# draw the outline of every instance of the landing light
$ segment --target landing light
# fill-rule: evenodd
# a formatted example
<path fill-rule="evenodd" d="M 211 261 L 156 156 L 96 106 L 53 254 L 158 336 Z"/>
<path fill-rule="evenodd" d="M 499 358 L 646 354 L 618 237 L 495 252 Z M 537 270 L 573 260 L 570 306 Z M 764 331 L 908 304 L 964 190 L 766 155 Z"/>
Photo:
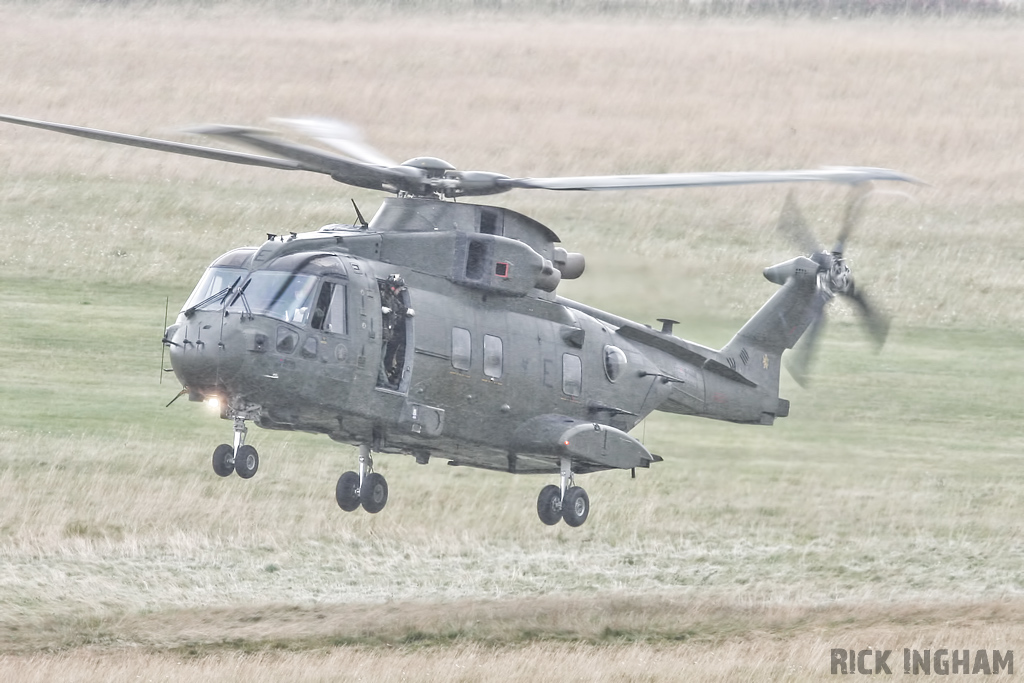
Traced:
<path fill-rule="evenodd" d="M 219 412 L 221 404 L 220 397 L 215 396 L 205 399 L 204 403 L 212 410 Z"/>

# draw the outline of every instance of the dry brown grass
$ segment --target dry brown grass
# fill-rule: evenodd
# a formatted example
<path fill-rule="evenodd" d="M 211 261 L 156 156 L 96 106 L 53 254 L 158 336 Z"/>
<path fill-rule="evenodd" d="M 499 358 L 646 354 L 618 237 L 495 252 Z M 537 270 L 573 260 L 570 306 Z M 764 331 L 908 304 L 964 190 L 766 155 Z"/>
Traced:
<path fill-rule="evenodd" d="M 369 211 L 380 198 L 309 177 L 169 157 L 0 125 L 0 273 L 11 288 L 3 293 L 5 381 L 22 393 L 6 395 L 0 433 L 0 650 L 0 674 L 11 680 L 122 680 L 163 677 L 232 680 L 674 680 L 814 680 L 823 677 L 830 647 L 1011 647 L 1021 636 L 1019 423 L 1020 327 L 1024 320 L 1024 154 L 1024 25 L 1010 20 L 692 21 L 395 16 L 241 11 L 238 5 L 124 8 L 53 3 L 43 10 L 0 4 L 0 111 L 161 137 L 186 124 L 213 121 L 260 124 L 272 115 L 333 115 L 362 124 L 375 145 L 397 159 L 433 153 L 461 166 L 522 175 L 790 168 L 834 163 L 891 166 L 927 179 L 933 187 L 906 189 L 912 199 L 881 195 L 851 250 L 863 282 L 899 322 L 885 356 L 868 358 L 858 337 L 835 340 L 823 359 L 847 394 L 800 392 L 790 420 L 768 432 L 669 420 L 651 420 L 643 438 L 671 459 L 630 486 L 621 476 L 593 476 L 586 484 L 601 511 L 578 532 L 541 529 L 530 508 L 540 481 L 387 461 L 394 496 L 385 516 L 342 516 L 330 501 L 330 484 L 352 456 L 324 440 L 259 433 L 265 469 L 255 482 L 214 481 L 204 445 L 224 440 L 224 427 L 192 406 L 165 412 L 137 340 L 158 335 L 156 288 L 183 298 L 199 271 L 220 252 L 276 232 L 350 219 L 350 195 Z M 565 294 L 650 321 L 659 315 L 745 317 L 772 291 L 758 270 L 793 253 L 773 232 L 783 190 L 762 188 L 624 195 L 519 193 L 494 199 L 540 219 L 592 259 L 592 277 L 564 287 Z M 833 234 L 841 190 L 801 189 L 809 215 L 825 240 Z M 731 326 L 718 319 L 707 331 L 726 337 Z M 937 325 L 962 329 L 933 343 Z M 118 319 L 119 334 L 94 324 Z"/>
<path fill-rule="evenodd" d="M 0 670 L 15 680 L 131 680 L 155 678 L 256 681 L 298 680 L 447 681 L 653 681 L 682 679 L 698 681 L 819 680 L 828 677 L 831 648 L 893 650 L 889 663 L 895 676 L 902 674 L 902 648 L 934 650 L 938 645 L 1011 650 L 1024 634 L 1019 602 L 944 606 L 940 609 L 889 606 L 804 608 L 778 605 L 733 607 L 653 596 L 614 598 L 549 598 L 503 602 L 462 602 L 369 606 L 328 605 L 306 608 L 283 606 L 187 611 L 94 622 L 78 630 L 95 640 L 53 653 L 0 655 Z M 46 627 L 35 634 L 40 642 L 54 642 Z M 532 634 L 553 632 L 561 635 L 538 642 Z"/>

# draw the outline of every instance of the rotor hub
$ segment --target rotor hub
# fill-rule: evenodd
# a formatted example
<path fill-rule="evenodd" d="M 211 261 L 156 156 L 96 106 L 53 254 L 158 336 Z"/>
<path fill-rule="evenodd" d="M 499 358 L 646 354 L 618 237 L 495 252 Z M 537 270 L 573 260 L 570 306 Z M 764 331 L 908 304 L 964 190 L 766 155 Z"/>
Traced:
<path fill-rule="evenodd" d="M 827 273 L 828 287 L 833 294 L 852 294 L 854 287 L 854 283 L 850 269 L 841 255 L 833 253 L 830 266 Z"/>
<path fill-rule="evenodd" d="M 422 170 L 427 178 L 439 178 L 444 177 L 447 171 L 455 171 L 456 167 L 449 163 L 441 159 L 434 157 L 424 156 L 414 158 L 406 161 L 401 164 L 403 166 L 415 168 Z"/>

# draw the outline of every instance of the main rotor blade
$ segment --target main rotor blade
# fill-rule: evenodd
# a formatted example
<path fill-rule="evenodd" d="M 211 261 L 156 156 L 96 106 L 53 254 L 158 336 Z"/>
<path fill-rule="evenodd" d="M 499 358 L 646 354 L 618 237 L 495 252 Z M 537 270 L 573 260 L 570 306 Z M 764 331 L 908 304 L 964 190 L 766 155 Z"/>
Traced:
<path fill-rule="evenodd" d="M 917 179 L 894 170 L 864 167 L 829 167 L 813 170 L 747 172 L 722 172 L 622 175 L 511 179 L 500 183 L 514 188 L 533 189 L 590 191 L 716 186 L 800 182 L 831 182 L 857 184 L 872 180 L 891 180 L 920 183 Z"/>
<path fill-rule="evenodd" d="M 280 118 L 273 120 L 284 124 L 309 137 L 320 141 L 332 147 L 346 156 L 360 162 L 380 166 L 397 166 L 398 164 L 365 142 L 361 132 L 357 127 L 338 120 L 326 118 L 298 118 L 294 119 Z"/>
<path fill-rule="evenodd" d="M 336 180 L 347 184 L 370 189 L 394 191 L 400 190 L 419 191 L 423 183 L 423 174 L 420 169 L 403 166 L 385 167 L 372 165 L 349 159 L 326 151 L 276 138 L 254 129 L 236 126 L 208 125 L 189 129 L 188 132 L 227 138 L 297 161 L 305 170 L 311 170 L 329 175 Z"/>
<path fill-rule="evenodd" d="M 0 115 L 0 121 L 107 142 L 226 162 L 286 170 L 297 170 L 316 171 L 290 159 L 281 159 L 168 141 L 101 130 L 5 115 Z"/>
<path fill-rule="evenodd" d="M 190 131 L 228 138 L 284 157 L 275 158 L 82 127 L 10 116 L 0 115 L 1 121 L 113 143 L 208 159 L 287 170 L 300 170 L 325 174 L 340 182 L 364 188 L 424 196 L 436 193 L 451 197 L 502 193 L 514 188 L 591 191 L 737 185 L 794 182 L 837 182 L 857 185 L 872 180 L 891 180 L 922 183 L 913 177 L 888 169 L 861 167 L 836 167 L 813 170 L 752 172 L 727 172 L 528 178 L 510 179 L 498 173 L 445 171 L 444 177 L 431 176 L 434 169 L 394 163 L 338 126 L 342 124 L 312 120 L 291 121 L 348 156 L 344 156 L 289 142 L 252 129 L 232 126 L 207 126 Z"/>

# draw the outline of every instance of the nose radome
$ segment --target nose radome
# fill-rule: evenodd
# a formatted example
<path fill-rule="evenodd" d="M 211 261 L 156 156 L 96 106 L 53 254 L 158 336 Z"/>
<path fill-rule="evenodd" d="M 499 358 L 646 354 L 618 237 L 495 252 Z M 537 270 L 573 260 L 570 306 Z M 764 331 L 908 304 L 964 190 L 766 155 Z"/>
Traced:
<path fill-rule="evenodd" d="M 241 343 L 241 335 L 231 329 L 233 325 L 227 319 L 221 326 L 218 312 L 197 312 L 190 318 L 167 328 L 164 338 L 170 349 L 171 364 L 176 376 L 182 384 L 195 391 L 220 388 L 235 377 L 241 368 L 245 352 Z"/>

